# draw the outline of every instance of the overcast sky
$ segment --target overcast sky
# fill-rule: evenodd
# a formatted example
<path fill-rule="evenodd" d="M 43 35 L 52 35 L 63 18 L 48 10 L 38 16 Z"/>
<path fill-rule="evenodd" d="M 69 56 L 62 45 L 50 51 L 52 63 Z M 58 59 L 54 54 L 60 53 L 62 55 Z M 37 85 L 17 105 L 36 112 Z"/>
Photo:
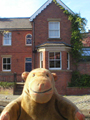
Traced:
<path fill-rule="evenodd" d="M 0 0 L 0 17 L 30 17 L 35 11 L 36 13 L 36 10 L 42 6 L 47 0 Z M 90 0 L 62 0 L 62 2 L 64 2 L 72 11 L 76 13 L 80 13 L 82 15 L 80 16 L 86 18 L 88 22 L 87 21 L 87 26 L 86 26 L 89 30 L 90 28 Z"/>

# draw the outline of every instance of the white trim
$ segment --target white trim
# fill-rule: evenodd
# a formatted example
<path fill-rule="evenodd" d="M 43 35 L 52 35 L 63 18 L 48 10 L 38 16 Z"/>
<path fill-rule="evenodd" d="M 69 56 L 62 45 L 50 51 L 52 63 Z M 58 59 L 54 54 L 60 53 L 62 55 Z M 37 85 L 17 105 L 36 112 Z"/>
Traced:
<path fill-rule="evenodd" d="M 43 67 L 41 63 L 43 60 L 43 52 L 40 52 L 40 68 L 44 68 Z"/>
<path fill-rule="evenodd" d="M 3 46 L 11 46 L 12 44 L 12 33 L 10 32 L 6 33 L 4 33 L 3 38 Z M 4 38 L 4 36 L 5 34 L 9 34 L 9 37 L 8 38 Z M 11 43 L 6 44 L 5 42 L 6 40 L 10 42 Z"/>
<path fill-rule="evenodd" d="M 40 7 L 30 18 L 30 21 L 34 21 L 32 20 L 35 19 L 37 15 L 39 15 L 50 3 L 54 0 L 48 0 L 45 4 Z M 67 10 L 72 14 L 74 14 L 74 12 L 68 7 L 60 0 L 56 0 L 57 2 L 58 4 L 59 2 L 59 6 L 60 5 L 66 10 Z"/>
<path fill-rule="evenodd" d="M 70 70 L 70 56 L 69 52 L 67 52 L 68 56 L 67 63 L 68 65 L 67 70 Z"/>
<path fill-rule="evenodd" d="M 25 37 L 25 45 L 28 46 L 32 46 L 32 37 L 31 39 L 31 44 L 27 44 L 26 41 L 27 43 L 27 37 L 26 39 L 27 35 L 32 35 L 31 36 L 33 35 L 29 33 L 29 34 L 28 33 Z M 29 37 L 29 39 L 30 39 L 30 38 Z"/>
<path fill-rule="evenodd" d="M 60 22 L 57 21 L 49 21 L 48 24 L 48 37 L 51 38 L 60 38 Z M 55 25 L 55 22 L 59 23 L 58 24 L 59 29 L 55 30 L 54 29 L 52 30 L 50 27 L 50 23 L 54 23 Z M 58 31 L 59 33 L 59 35 L 58 36 L 54 36 L 50 35 L 50 30 L 52 33 L 52 31 L 56 32 L 54 31 Z"/>

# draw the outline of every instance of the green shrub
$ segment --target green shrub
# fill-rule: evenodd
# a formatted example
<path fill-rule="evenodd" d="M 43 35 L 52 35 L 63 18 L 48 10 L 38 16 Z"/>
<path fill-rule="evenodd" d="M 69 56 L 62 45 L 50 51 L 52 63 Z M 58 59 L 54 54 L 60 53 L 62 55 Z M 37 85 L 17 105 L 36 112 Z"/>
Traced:
<path fill-rule="evenodd" d="M 72 75 L 71 81 L 72 82 L 68 83 L 68 87 L 90 87 L 90 75 L 85 74 L 81 74 L 77 71 L 74 71 Z"/>
<path fill-rule="evenodd" d="M 14 87 L 15 83 L 13 82 L 0 82 L 0 86 L 4 88 L 10 88 Z"/>

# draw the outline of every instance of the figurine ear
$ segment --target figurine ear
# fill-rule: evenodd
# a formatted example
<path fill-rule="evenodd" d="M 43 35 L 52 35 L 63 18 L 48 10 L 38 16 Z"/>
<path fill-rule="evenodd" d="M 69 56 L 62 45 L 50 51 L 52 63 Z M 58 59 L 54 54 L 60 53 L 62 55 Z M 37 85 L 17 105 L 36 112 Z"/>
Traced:
<path fill-rule="evenodd" d="M 24 78 L 25 82 L 27 77 L 29 73 L 30 72 L 23 72 L 21 76 L 23 80 Z"/>
<path fill-rule="evenodd" d="M 54 81 L 58 80 L 57 79 L 57 77 L 56 73 L 52 73 L 53 77 L 54 77 Z"/>

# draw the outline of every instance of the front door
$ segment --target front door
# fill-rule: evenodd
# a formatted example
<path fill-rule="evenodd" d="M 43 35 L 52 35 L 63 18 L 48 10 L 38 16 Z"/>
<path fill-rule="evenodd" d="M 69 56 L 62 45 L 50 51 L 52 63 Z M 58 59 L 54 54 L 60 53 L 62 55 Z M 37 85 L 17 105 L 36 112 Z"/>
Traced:
<path fill-rule="evenodd" d="M 25 71 L 30 72 L 32 69 L 32 58 L 26 58 L 25 63 Z"/>

